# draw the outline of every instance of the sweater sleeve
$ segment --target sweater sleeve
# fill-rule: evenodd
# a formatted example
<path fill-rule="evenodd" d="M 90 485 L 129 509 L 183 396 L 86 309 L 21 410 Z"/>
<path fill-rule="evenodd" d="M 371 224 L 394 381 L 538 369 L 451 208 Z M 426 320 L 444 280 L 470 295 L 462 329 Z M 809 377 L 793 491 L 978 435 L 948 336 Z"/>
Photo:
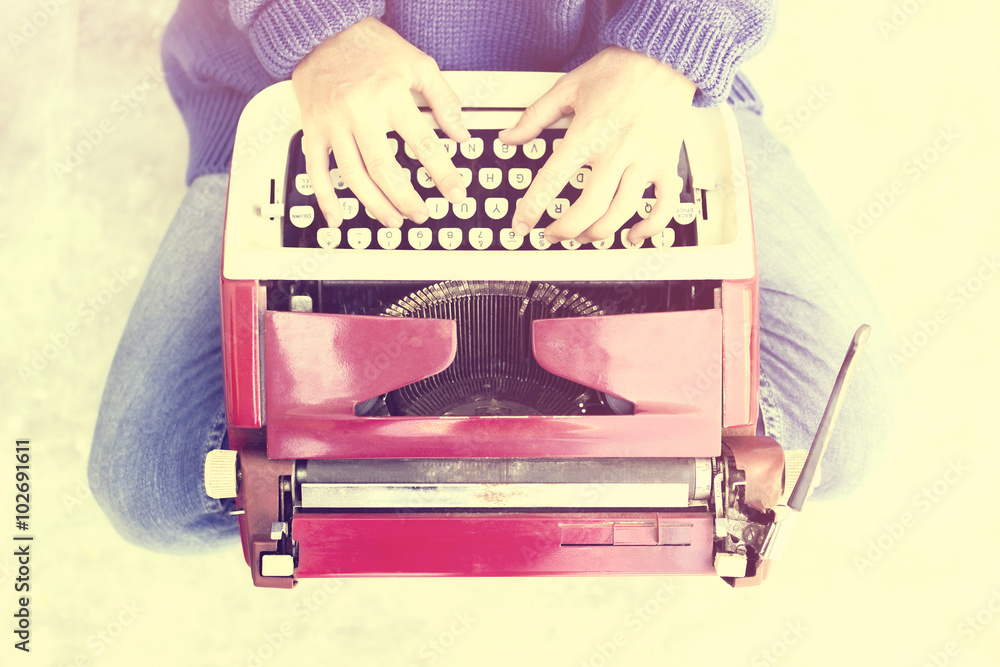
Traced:
<path fill-rule="evenodd" d="M 268 73 L 279 79 L 288 79 L 297 63 L 325 39 L 370 16 L 381 17 L 385 10 L 385 0 L 230 0 L 230 13 L 235 25 L 248 35 L 257 58 Z"/>
<path fill-rule="evenodd" d="M 625 0 L 618 11 L 606 24 L 601 34 L 601 42 L 605 45 L 615 45 L 645 54 L 671 66 L 698 86 L 694 101 L 695 106 L 712 106 L 725 101 L 741 64 L 762 47 L 770 33 L 774 17 L 774 0 Z"/>

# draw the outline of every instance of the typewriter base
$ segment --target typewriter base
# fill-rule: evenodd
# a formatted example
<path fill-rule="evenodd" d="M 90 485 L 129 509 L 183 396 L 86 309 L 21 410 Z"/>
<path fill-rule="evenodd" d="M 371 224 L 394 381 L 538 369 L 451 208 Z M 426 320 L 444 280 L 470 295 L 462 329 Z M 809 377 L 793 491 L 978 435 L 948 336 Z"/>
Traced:
<path fill-rule="evenodd" d="M 759 559 L 757 550 L 774 517 L 773 509 L 782 491 L 784 464 L 781 448 L 770 438 L 731 435 L 723 439 L 724 455 L 718 461 L 729 461 L 728 478 L 738 475 L 740 480 L 725 482 L 739 491 L 720 497 L 718 483 L 710 502 L 693 502 L 689 508 L 609 510 L 554 510 L 549 509 L 495 510 L 315 510 L 303 509 L 294 497 L 295 460 L 267 460 L 261 431 L 232 430 L 230 439 L 239 453 L 239 493 L 236 504 L 245 511 L 239 519 L 246 557 L 256 586 L 290 588 L 301 578 L 356 576 L 506 576 L 640 574 L 653 575 L 702 575 L 718 573 L 733 586 L 756 585 L 766 578 L 770 563 Z M 718 554 L 731 548 L 724 556 L 746 562 L 745 576 L 727 576 L 727 569 L 718 567 Z M 265 557 L 287 563 L 285 572 L 266 574 Z"/>

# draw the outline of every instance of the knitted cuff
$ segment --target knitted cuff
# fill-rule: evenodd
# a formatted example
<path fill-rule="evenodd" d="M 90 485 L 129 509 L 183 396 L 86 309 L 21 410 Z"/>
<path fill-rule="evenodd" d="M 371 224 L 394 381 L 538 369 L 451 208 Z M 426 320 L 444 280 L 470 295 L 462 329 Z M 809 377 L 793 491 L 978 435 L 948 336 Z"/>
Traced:
<path fill-rule="evenodd" d="M 713 106 L 726 100 L 740 64 L 759 49 L 769 34 L 773 18 L 773 6 L 771 0 L 715 0 L 700 2 L 693 0 L 627 0 L 619 11 L 605 26 L 601 34 L 601 42 L 605 45 L 615 45 L 645 54 L 671 66 L 698 86 L 694 101 L 695 106 Z"/>
<path fill-rule="evenodd" d="M 279 79 L 288 79 L 297 64 L 322 41 L 369 16 L 381 17 L 385 12 L 384 0 L 341 0 L 334 2 L 319 0 L 273 0 L 260 9 L 258 0 L 231 3 L 231 11 L 234 22 L 249 34 L 255 54 L 268 73 Z"/>

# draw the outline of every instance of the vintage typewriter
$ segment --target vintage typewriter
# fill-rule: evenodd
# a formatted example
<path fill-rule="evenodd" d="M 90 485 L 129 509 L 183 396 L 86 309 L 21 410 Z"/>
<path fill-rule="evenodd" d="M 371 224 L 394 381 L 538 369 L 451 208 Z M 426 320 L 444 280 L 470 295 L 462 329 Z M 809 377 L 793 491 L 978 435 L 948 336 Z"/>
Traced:
<path fill-rule="evenodd" d="M 331 167 L 345 219 L 340 229 L 327 228 L 305 172 L 297 105 L 288 81 L 264 90 L 247 106 L 239 125 L 229 188 L 222 269 L 222 310 L 229 449 L 211 453 L 206 463 L 206 486 L 213 497 L 235 497 L 246 558 L 257 586 L 291 587 L 301 577 L 401 575 L 714 574 L 735 586 L 759 583 L 767 574 L 778 515 L 804 459 L 787 464 L 778 442 L 756 435 L 758 368 L 757 280 L 749 194 L 735 118 L 727 107 L 694 110 L 678 164 L 684 187 L 675 215 L 664 232 L 636 246 L 625 233 L 655 203 L 650 190 L 621 232 L 603 242 L 546 244 L 541 229 L 577 198 L 587 173 L 577 173 L 529 237 L 518 238 L 509 227 L 516 200 L 565 132 L 566 118 L 524 146 L 505 146 L 496 135 L 554 83 L 556 74 L 447 72 L 448 80 L 463 101 L 471 142 L 442 141 L 468 185 L 468 199 L 453 206 L 438 193 L 402 141 L 390 134 L 401 164 L 432 212 L 427 223 L 388 230 L 372 219 Z"/>

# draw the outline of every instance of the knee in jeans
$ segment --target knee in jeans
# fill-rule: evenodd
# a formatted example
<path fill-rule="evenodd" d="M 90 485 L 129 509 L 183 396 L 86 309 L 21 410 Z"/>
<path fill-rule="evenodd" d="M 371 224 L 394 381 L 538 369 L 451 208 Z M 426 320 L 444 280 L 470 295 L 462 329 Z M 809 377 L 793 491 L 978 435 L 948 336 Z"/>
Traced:
<path fill-rule="evenodd" d="M 873 476 L 885 460 L 893 434 L 898 396 L 898 380 L 890 369 L 883 369 L 881 364 L 869 363 L 863 374 L 860 369 L 848 390 L 850 399 L 845 401 L 822 465 L 822 481 L 816 492 L 816 497 L 832 498 L 847 495 L 874 481 Z"/>
<path fill-rule="evenodd" d="M 849 449 L 835 448 L 832 443 L 823 462 L 821 470 L 821 482 L 815 492 L 814 497 L 827 499 L 846 496 L 864 487 L 871 479 L 874 472 L 883 460 L 884 445 L 872 439 L 852 442 Z"/>
<path fill-rule="evenodd" d="M 157 533 L 149 530 L 150 526 L 159 523 L 154 517 L 155 501 L 151 502 L 147 494 L 137 493 L 137 489 L 143 489 L 153 485 L 153 480 L 142 479 L 143 473 L 139 470 L 137 461 L 127 454 L 127 445 L 95 440 L 88 468 L 88 480 L 93 497 L 119 535 L 133 544 L 156 550 L 166 545 L 161 544 Z"/>
<path fill-rule="evenodd" d="M 191 553 L 203 551 L 219 543 L 219 539 L 238 533 L 237 523 L 222 510 L 221 502 L 206 497 L 201 488 L 191 489 L 182 488 L 177 481 L 186 477 L 171 470 L 156 470 L 154 466 L 146 464 L 140 452 L 134 450 L 127 441 L 95 440 L 88 468 L 88 480 L 92 494 L 116 531 L 128 542 L 153 551 L 172 553 Z"/>

